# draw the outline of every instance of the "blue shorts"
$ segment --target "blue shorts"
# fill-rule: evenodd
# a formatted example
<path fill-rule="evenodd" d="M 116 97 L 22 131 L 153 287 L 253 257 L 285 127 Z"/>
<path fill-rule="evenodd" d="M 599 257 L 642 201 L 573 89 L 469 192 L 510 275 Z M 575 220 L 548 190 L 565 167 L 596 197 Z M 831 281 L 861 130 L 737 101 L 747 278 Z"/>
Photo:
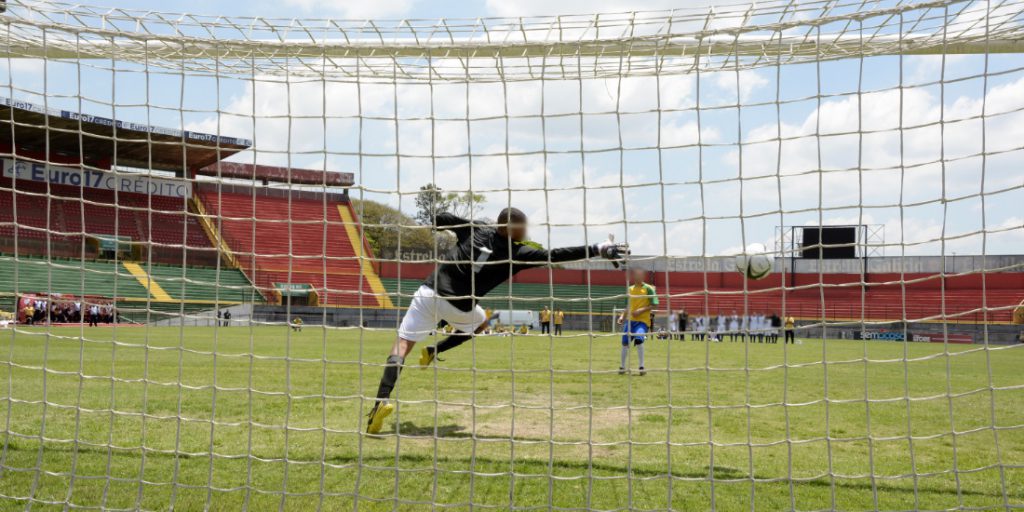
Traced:
<path fill-rule="evenodd" d="M 628 321 L 624 323 L 622 342 L 622 346 L 629 346 L 631 339 L 634 345 L 644 344 L 645 336 L 648 332 L 648 327 L 645 322 L 637 321 Z"/>

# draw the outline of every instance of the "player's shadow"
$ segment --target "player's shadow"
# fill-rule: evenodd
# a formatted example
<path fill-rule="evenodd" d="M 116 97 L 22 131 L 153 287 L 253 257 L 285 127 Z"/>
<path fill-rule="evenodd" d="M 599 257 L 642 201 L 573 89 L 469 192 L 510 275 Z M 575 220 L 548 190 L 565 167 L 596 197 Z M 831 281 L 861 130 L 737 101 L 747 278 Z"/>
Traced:
<path fill-rule="evenodd" d="M 456 424 L 420 426 L 410 422 L 403 422 L 398 424 L 393 433 L 405 437 L 445 438 L 452 439 L 475 439 L 544 442 L 548 439 L 532 437 L 501 435 L 474 433 L 467 430 L 465 426 Z"/>
<path fill-rule="evenodd" d="M 748 473 L 739 469 L 725 466 L 714 466 L 714 479 L 738 479 L 747 477 Z M 704 466 L 704 472 L 697 475 L 700 476 L 705 476 L 711 473 L 711 466 Z"/>

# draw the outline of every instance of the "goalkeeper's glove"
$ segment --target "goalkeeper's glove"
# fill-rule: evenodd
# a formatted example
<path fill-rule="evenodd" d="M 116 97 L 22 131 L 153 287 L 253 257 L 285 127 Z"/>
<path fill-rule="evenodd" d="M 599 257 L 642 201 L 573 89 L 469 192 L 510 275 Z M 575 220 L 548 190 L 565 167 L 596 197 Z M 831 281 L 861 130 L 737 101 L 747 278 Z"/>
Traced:
<path fill-rule="evenodd" d="M 614 240 L 614 235 L 610 234 L 607 240 L 600 243 L 596 244 L 597 253 L 602 257 L 606 259 L 611 260 L 615 268 L 619 268 L 619 263 L 625 256 L 629 254 L 629 246 L 625 243 L 616 243 Z"/>

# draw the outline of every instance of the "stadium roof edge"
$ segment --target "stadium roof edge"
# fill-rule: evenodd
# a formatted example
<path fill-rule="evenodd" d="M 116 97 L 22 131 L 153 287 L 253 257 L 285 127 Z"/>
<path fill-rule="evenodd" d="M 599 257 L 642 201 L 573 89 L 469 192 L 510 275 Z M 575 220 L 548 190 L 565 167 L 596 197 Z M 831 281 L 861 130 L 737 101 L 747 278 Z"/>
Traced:
<path fill-rule="evenodd" d="M 198 170 L 196 174 L 213 177 L 258 181 L 269 181 L 299 185 L 317 185 L 333 187 L 350 187 L 354 185 L 354 173 L 274 166 L 269 165 L 221 161 L 213 163 Z"/>
<path fill-rule="evenodd" d="M 197 170 L 247 149 L 253 145 L 252 140 L 135 123 L 70 111 L 53 109 L 28 102 L 9 98 L 0 98 L 0 144 L 23 151 L 79 156 L 86 161 L 105 161 L 112 165 L 177 172 Z"/>

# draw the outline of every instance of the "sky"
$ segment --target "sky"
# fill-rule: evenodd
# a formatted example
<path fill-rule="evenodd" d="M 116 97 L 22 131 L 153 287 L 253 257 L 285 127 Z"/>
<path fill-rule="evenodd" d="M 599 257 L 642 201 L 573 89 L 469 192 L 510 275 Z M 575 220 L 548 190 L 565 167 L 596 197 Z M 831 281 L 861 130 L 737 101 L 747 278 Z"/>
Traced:
<path fill-rule="evenodd" d="M 548 246 L 595 242 L 612 233 L 642 254 L 676 256 L 736 254 L 755 241 L 775 248 L 777 226 L 820 224 L 870 224 L 884 227 L 885 255 L 1024 253 L 1024 152 L 1024 59 L 1021 55 L 897 57 L 890 56 L 702 74 L 699 82 L 693 75 L 487 84 L 448 83 L 358 86 L 349 82 L 293 80 L 184 77 L 125 66 L 113 74 L 108 67 L 24 60 L 4 63 L 3 94 L 68 109 L 79 105 L 88 113 L 254 139 L 256 150 L 235 159 L 356 173 L 354 196 L 392 204 L 412 213 L 415 190 L 430 181 L 447 190 L 473 190 L 487 196 L 480 215 L 493 218 L 499 209 L 510 204 L 526 211 L 535 223 L 533 238 Z M 94 0 L 110 7 L 238 16 L 321 18 L 427 19 L 541 15 L 669 9 L 679 3 L 658 0 L 476 1 L 397 0 L 386 2 L 296 0 L 231 2 Z"/>

